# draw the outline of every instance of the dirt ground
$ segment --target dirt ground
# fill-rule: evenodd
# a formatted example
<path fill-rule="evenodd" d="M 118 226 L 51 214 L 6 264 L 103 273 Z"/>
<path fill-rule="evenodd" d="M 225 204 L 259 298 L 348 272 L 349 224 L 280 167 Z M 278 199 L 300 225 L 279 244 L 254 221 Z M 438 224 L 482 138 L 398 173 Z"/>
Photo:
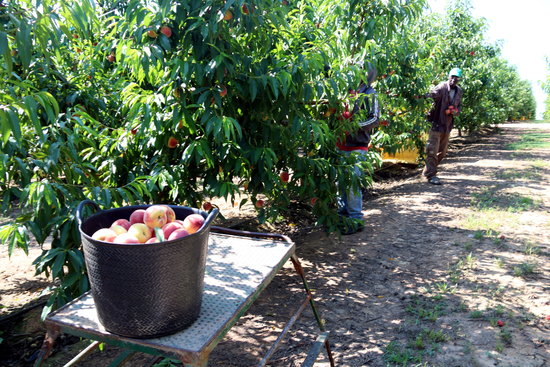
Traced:
<path fill-rule="evenodd" d="M 330 335 L 330 343 L 337 366 L 427 366 L 464 367 L 475 366 L 540 367 L 550 365 L 550 286 L 549 281 L 550 209 L 550 148 L 506 149 L 509 143 L 520 141 L 525 134 L 539 133 L 549 142 L 550 124 L 546 123 L 502 124 L 500 132 L 476 136 L 452 138 L 449 155 L 439 169 L 443 186 L 428 185 L 419 177 L 419 167 L 389 166 L 378 172 L 374 186 L 365 193 L 364 209 L 367 225 L 363 231 L 350 236 L 327 235 L 308 220 L 257 226 L 250 206 L 242 210 L 218 202 L 226 219 L 219 224 L 247 230 L 284 233 L 292 238 Z M 37 300 L 48 283 L 47 279 L 35 277 L 32 262 L 41 249 L 32 247 L 28 256 L 18 251 L 9 260 L 5 248 L 0 248 L 0 339 L 0 366 L 21 367 L 30 366 L 43 339 L 44 330 L 38 318 L 41 308 Z M 255 366 L 269 347 L 302 299 L 303 287 L 288 263 L 210 356 L 210 366 Z M 289 367 L 301 365 L 318 332 L 312 313 L 308 310 L 297 322 L 285 342 L 272 358 L 269 365 Z M 53 354 L 44 364 L 49 367 L 62 366 L 90 342 L 62 335 Z M 120 352 L 117 348 L 107 346 L 82 360 L 79 366 L 105 366 Z M 154 364 L 155 358 L 138 353 L 127 365 L 139 367 Z M 315 366 L 329 366 L 326 354 L 322 352 Z"/>

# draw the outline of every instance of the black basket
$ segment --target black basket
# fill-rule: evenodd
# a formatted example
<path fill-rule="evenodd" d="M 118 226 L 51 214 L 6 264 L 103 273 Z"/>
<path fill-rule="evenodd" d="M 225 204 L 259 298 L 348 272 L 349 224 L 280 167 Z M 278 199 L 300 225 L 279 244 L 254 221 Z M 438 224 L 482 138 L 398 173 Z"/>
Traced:
<path fill-rule="evenodd" d="M 176 219 L 182 219 L 193 213 L 201 214 L 205 219 L 205 224 L 198 232 L 174 240 L 150 244 L 118 244 L 95 240 L 90 237 L 98 229 L 108 227 L 117 219 L 129 219 L 131 213 L 137 209 L 146 209 L 148 205 L 124 207 L 97 212 L 83 221 L 81 217 L 83 208 L 88 205 L 100 210 L 92 201 L 83 201 L 76 210 L 91 290 L 100 321 L 107 331 L 123 336 L 137 338 L 151 338 L 171 334 L 181 330 L 193 323 L 199 316 L 202 298 L 209 232 L 212 222 L 219 212 L 215 209 L 209 213 L 193 208 L 170 205 L 176 215 Z"/>

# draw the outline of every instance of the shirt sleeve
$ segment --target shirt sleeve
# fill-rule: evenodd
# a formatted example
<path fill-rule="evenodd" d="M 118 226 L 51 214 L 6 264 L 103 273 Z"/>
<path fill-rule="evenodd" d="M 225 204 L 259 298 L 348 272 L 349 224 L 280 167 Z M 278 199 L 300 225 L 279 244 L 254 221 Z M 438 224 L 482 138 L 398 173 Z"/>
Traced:
<path fill-rule="evenodd" d="M 372 109 L 370 109 L 368 118 L 366 121 L 362 121 L 358 123 L 359 126 L 363 128 L 371 129 L 377 126 L 378 126 L 379 119 L 380 115 L 380 108 L 378 100 L 376 93 L 372 94 L 371 93 L 372 98 L 371 105 L 372 105 Z"/>
<path fill-rule="evenodd" d="M 425 95 L 429 98 L 431 98 L 437 101 L 438 100 L 441 98 L 441 94 L 442 84 L 439 84 L 430 90 L 430 92 Z"/>

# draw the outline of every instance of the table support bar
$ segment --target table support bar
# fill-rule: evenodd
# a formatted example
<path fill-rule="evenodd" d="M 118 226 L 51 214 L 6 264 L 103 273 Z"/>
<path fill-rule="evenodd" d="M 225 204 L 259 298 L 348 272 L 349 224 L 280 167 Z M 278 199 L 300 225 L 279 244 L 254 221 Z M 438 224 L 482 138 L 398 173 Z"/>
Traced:
<path fill-rule="evenodd" d="M 313 297 L 312 293 L 305 277 L 305 273 L 297 256 L 294 253 L 291 257 L 291 260 L 297 273 L 299 274 L 301 278 L 309 300 L 312 310 L 317 322 L 319 327 L 322 332 L 326 331 L 324 324 L 324 322 L 321 318 L 317 310 Z M 324 341 L 325 346 L 331 367 L 334 367 L 335 365 L 328 338 L 327 336 Z"/>
<path fill-rule="evenodd" d="M 71 360 L 62 367 L 70 367 L 74 366 L 83 358 L 84 358 L 92 353 L 97 349 L 99 348 L 100 342 L 98 341 L 94 341 L 78 354 Z"/>
<path fill-rule="evenodd" d="M 258 365 L 258 367 L 262 367 L 266 365 L 269 360 L 273 355 L 278 348 L 281 343 L 283 339 L 302 313 L 306 307 L 309 301 L 309 294 L 304 300 L 298 309 L 285 326 L 277 339 L 261 361 Z"/>

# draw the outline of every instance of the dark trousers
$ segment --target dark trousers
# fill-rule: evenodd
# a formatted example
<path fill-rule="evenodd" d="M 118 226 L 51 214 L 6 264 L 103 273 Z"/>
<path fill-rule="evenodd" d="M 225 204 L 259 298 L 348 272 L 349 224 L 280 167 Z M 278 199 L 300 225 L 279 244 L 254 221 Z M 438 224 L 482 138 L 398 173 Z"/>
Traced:
<path fill-rule="evenodd" d="M 429 179 L 437 174 L 437 167 L 446 155 L 448 147 L 450 133 L 446 133 L 433 131 L 429 131 L 429 136 L 426 147 L 426 164 L 422 174 Z"/>

